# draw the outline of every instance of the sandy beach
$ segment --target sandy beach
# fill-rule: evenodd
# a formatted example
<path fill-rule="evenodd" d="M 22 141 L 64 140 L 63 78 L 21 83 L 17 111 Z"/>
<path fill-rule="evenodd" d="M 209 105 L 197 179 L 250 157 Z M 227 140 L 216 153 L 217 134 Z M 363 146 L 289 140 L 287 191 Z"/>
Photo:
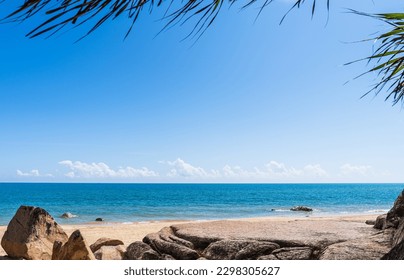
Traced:
<path fill-rule="evenodd" d="M 123 241 L 126 246 L 135 241 L 141 241 L 146 234 L 158 232 L 160 229 L 174 225 L 180 231 L 184 231 L 190 234 L 197 232 L 199 234 L 213 234 L 238 238 L 251 238 L 258 239 L 270 236 L 275 237 L 279 236 L 285 239 L 302 239 L 307 240 L 316 239 L 321 235 L 331 239 L 351 239 L 370 234 L 373 230 L 372 226 L 365 224 L 365 220 L 375 220 L 378 215 L 357 215 L 353 216 L 337 216 L 315 217 L 269 217 L 231 220 L 209 221 L 161 221 L 142 223 L 124 224 L 112 223 L 65 225 L 61 225 L 69 236 L 75 229 L 80 229 L 88 244 L 92 244 L 98 239 L 104 237 L 115 238 Z M 6 226 L 0 226 L 0 239 L 6 230 Z M 6 255 L 3 249 L 0 247 L 0 256 Z"/>

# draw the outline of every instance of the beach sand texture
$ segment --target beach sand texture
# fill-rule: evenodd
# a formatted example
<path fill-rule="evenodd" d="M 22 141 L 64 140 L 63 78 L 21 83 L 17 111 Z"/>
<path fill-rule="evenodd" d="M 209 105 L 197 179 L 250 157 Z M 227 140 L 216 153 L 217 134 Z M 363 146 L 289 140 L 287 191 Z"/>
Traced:
<path fill-rule="evenodd" d="M 368 236 L 377 232 L 372 226 L 365 224 L 365 220 L 375 220 L 377 215 L 360 215 L 358 216 L 339 216 L 317 217 L 304 217 L 300 218 L 290 217 L 277 217 L 230 220 L 192 222 L 188 221 L 164 221 L 143 223 L 123 224 L 104 223 L 96 224 L 62 225 L 63 228 L 69 236 L 75 229 L 80 229 L 88 244 L 92 244 L 98 239 L 103 237 L 114 238 L 122 240 L 126 246 L 135 241 L 141 241 L 146 234 L 157 232 L 162 228 L 171 226 L 181 236 L 224 239 L 222 238 L 268 240 L 286 240 L 300 242 L 307 244 L 315 244 L 319 242 L 326 243 L 334 243 L 341 240 L 348 240 L 360 238 Z M 3 225 L 0 229 L 0 237 L 2 237 L 7 227 Z M 0 256 L 7 255 L 0 247 Z"/>

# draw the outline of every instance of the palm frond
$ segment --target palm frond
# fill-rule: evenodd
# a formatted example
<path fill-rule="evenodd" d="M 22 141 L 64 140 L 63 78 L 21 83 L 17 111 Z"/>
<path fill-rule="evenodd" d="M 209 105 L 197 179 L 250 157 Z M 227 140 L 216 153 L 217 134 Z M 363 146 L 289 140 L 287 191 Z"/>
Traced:
<path fill-rule="evenodd" d="M 45 14 L 45 20 L 38 26 L 29 32 L 27 36 L 31 38 L 46 34 L 54 34 L 69 24 L 79 26 L 89 22 L 94 22 L 85 36 L 93 32 L 106 22 L 114 19 L 120 16 L 125 16 L 132 22 L 126 35 L 128 35 L 141 14 L 145 13 L 145 10 L 152 14 L 153 9 L 167 5 L 168 7 L 165 18 L 167 22 L 163 30 L 173 25 L 187 21 L 190 17 L 196 17 L 196 22 L 192 30 L 190 35 L 201 34 L 213 23 L 226 2 L 230 6 L 236 3 L 240 3 L 243 9 L 257 3 L 261 8 L 258 14 L 274 0 L 183 0 L 179 1 L 169 0 L 24 0 L 20 0 L 23 3 L 2 20 L 5 21 L 22 22 L 40 13 Z M 291 10 L 299 7 L 308 1 L 312 1 L 312 14 L 314 14 L 317 0 L 294 0 L 296 1 Z M 329 0 L 326 0 L 329 8 Z"/>
<path fill-rule="evenodd" d="M 376 63 L 373 67 L 363 74 L 372 73 L 376 73 L 379 78 L 378 82 L 371 88 L 371 90 L 364 94 L 364 96 L 372 92 L 378 94 L 384 89 L 387 91 L 385 100 L 392 100 L 393 104 L 394 105 L 400 102 L 404 104 L 404 13 L 393 13 L 371 14 L 362 13 L 354 11 L 355 13 L 375 18 L 384 22 L 390 26 L 390 30 L 372 39 L 376 47 L 372 55 L 364 59 L 371 63 Z"/>

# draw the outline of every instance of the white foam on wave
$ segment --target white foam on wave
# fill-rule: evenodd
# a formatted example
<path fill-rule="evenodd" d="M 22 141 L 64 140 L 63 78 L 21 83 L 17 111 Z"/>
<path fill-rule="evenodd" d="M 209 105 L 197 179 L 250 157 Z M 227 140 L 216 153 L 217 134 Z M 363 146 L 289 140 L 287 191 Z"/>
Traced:
<path fill-rule="evenodd" d="M 389 209 L 372 209 L 374 210 L 369 210 L 366 212 L 371 213 L 385 213 L 389 211 Z"/>

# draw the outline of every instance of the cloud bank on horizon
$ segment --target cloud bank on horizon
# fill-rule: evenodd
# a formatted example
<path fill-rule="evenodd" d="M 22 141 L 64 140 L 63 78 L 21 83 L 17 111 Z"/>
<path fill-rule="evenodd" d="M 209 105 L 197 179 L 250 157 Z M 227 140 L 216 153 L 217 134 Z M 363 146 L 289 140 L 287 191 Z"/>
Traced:
<path fill-rule="evenodd" d="M 56 170 L 54 174 L 46 173 L 41 173 L 37 168 L 27 172 L 16 170 L 17 177 L 24 181 L 35 179 L 62 181 L 127 182 L 236 182 L 267 182 L 276 183 L 299 182 L 344 182 L 369 181 L 389 175 L 388 172 L 376 172 L 370 165 L 355 165 L 348 163 L 341 165 L 336 173 L 325 170 L 320 164 L 308 164 L 300 168 L 297 168 L 278 161 L 272 160 L 263 166 L 247 169 L 237 165 L 233 166 L 229 165 L 225 165 L 220 169 L 208 169 L 198 166 L 193 165 L 180 158 L 173 161 L 158 161 L 162 168 L 163 172 L 159 172 L 146 167 L 137 168 L 129 166 L 114 168 L 103 162 L 97 162 L 88 163 L 80 161 L 65 160 L 58 162 L 59 166 L 64 167 L 62 172 Z"/>

